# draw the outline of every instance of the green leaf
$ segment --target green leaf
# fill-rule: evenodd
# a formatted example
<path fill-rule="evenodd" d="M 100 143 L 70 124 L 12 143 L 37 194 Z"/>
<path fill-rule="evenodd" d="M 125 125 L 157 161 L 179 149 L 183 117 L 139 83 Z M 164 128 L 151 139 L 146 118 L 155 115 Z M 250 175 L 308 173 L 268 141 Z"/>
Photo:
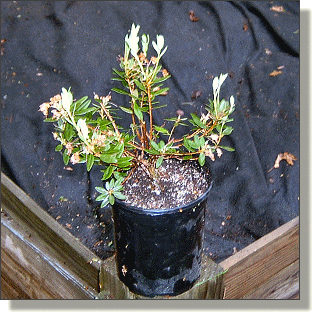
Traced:
<path fill-rule="evenodd" d="M 194 142 L 197 149 L 200 149 L 201 147 L 200 139 L 198 135 L 195 135 L 194 138 Z"/>
<path fill-rule="evenodd" d="M 70 156 L 68 155 L 68 151 L 66 148 L 63 153 L 63 161 L 66 166 L 69 162 L 70 158 Z"/>
<path fill-rule="evenodd" d="M 74 133 L 73 126 L 71 124 L 67 123 L 66 124 L 64 131 L 64 136 L 67 141 L 70 141 L 74 135 Z"/>
<path fill-rule="evenodd" d="M 193 146 L 190 145 L 191 141 L 190 141 L 185 137 L 184 136 L 183 144 L 188 151 L 193 152 L 194 150 Z"/>
<path fill-rule="evenodd" d="M 118 162 L 118 166 L 122 168 L 130 167 L 132 165 L 131 160 L 134 158 L 132 157 L 121 157 L 123 158 L 119 158 L 117 164 Z"/>
<path fill-rule="evenodd" d="M 183 157 L 183 160 L 188 160 L 192 159 L 192 155 L 187 155 Z"/>
<path fill-rule="evenodd" d="M 113 193 L 114 197 L 115 197 L 120 200 L 125 200 L 126 198 L 127 197 L 120 192 L 116 191 L 114 192 Z"/>
<path fill-rule="evenodd" d="M 115 171 L 114 174 L 114 176 L 118 183 L 119 181 L 120 185 L 124 179 L 124 176 L 126 176 L 126 173 L 121 173 L 117 171 Z"/>
<path fill-rule="evenodd" d="M 87 168 L 88 173 L 91 169 L 94 163 L 95 158 L 93 154 L 87 154 L 86 160 L 87 164 L 86 166 Z"/>
<path fill-rule="evenodd" d="M 162 94 L 168 91 L 170 89 L 167 87 L 165 88 L 163 88 L 159 90 L 152 93 L 154 96 L 157 96 Z"/>
<path fill-rule="evenodd" d="M 112 88 L 111 90 L 117 93 L 130 96 L 132 95 L 128 92 L 122 89 L 116 88 Z"/>
<path fill-rule="evenodd" d="M 125 72 L 124 71 L 120 71 L 114 68 L 113 69 L 114 73 L 118 75 L 119 77 L 124 78 L 125 74 Z"/>
<path fill-rule="evenodd" d="M 140 109 L 138 105 L 135 103 L 134 104 L 134 112 L 138 119 L 142 121 L 143 121 L 143 114 Z"/>
<path fill-rule="evenodd" d="M 76 115 L 82 115 L 86 114 L 90 112 L 95 112 L 99 109 L 96 107 L 92 107 L 88 108 L 78 112 L 78 111 L 74 114 Z"/>
<path fill-rule="evenodd" d="M 230 135 L 232 133 L 233 129 L 233 127 L 228 126 L 224 126 L 223 132 L 222 130 L 223 135 Z"/>
<path fill-rule="evenodd" d="M 43 122 L 56 122 L 59 120 L 57 119 L 51 118 L 47 118 L 43 120 L 45 121 Z"/>
<path fill-rule="evenodd" d="M 134 82 L 140 90 L 145 91 L 146 91 L 146 89 L 142 83 L 136 79 L 135 78 Z"/>
<path fill-rule="evenodd" d="M 100 159 L 102 162 L 109 163 L 117 163 L 117 158 L 114 156 L 110 154 L 103 153 L 100 155 Z"/>
<path fill-rule="evenodd" d="M 125 145 L 124 147 L 124 143 L 120 143 L 114 147 L 114 151 L 116 151 L 117 155 L 116 153 L 117 158 L 120 158 L 122 155 L 124 151 Z"/>
<path fill-rule="evenodd" d="M 200 145 L 202 148 L 205 144 L 205 139 L 206 138 L 202 137 L 200 139 Z"/>
<path fill-rule="evenodd" d="M 204 153 L 200 153 L 199 156 L 198 161 L 201 167 L 202 166 L 205 164 L 205 154 Z"/>
<path fill-rule="evenodd" d="M 222 112 L 223 111 L 228 107 L 228 104 L 225 99 L 222 99 L 219 104 L 218 107 L 218 111 Z"/>
<path fill-rule="evenodd" d="M 90 105 L 91 104 L 91 100 L 87 99 L 89 97 L 83 97 L 75 103 L 74 104 L 75 108 L 74 113 L 76 115 L 80 115 L 84 114 Z M 93 109 L 96 110 L 96 108 Z"/>
<path fill-rule="evenodd" d="M 127 107 L 119 106 L 120 109 L 125 112 L 129 114 L 132 114 L 133 113 L 132 109 Z"/>
<path fill-rule="evenodd" d="M 104 201 L 106 198 L 107 197 L 109 196 L 105 194 L 102 194 L 98 196 L 98 198 L 97 196 L 95 200 L 98 201 Z"/>
<path fill-rule="evenodd" d="M 197 114 L 191 113 L 191 116 L 195 125 L 201 128 L 205 128 L 207 126 L 199 119 L 201 118 L 196 115 Z"/>
<path fill-rule="evenodd" d="M 55 149 L 55 151 L 61 151 L 63 147 L 63 145 L 61 144 L 59 145 L 57 145 Z"/>
<path fill-rule="evenodd" d="M 225 146 L 218 146 L 221 148 L 227 151 L 233 152 L 234 150 L 235 152 L 235 149 L 231 147 Z"/>
<path fill-rule="evenodd" d="M 107 198 L 101 203 L 101 208 L 102 208 L 106 207 L 109 203 L 109 197 L 105 197 Z"/>
<path fill-rule="evenodd" d="M 159 168 L 161 165 L 164 159 L 162 156 L 158 158 L 156 164 L 156 168 Z"/>
<path fill-rule="evenodd" d="M 160 148 L 161 149 L 155 141 L 151 140 L 150 143 L 153 148 L 154 149 L 159 152 L 160 152 Z"/>
<path fill-rule="evenodd" d="M 158 83 L 163 82 L 169 78 L 171 77 L 171 75 L 167 75 L 167 76 L 159 78 L 155 78 L 153 81 L 154 84 Z"/>
<path fill-rule="evenodd" d="M 109 165 L 111 166 L 109 166 L 104 170 L 101 171 L 104 172 L 102 179 L 103 180 L 108 180 L 112 175 L 115 168 L 116 167 Z"/>
<path fill-rule="evenodd" d="M 167 135 L 170 135 L 169 131 L 165 128 L 158 126 L 154 125 L 154 129 L 159 132 Z"/>
<path fill-rule="evenodd" d="M 108 192 L 105 188 L 99 187 L 95 187 L 96 191 L 98 191 L 100 193 L 105 195 L 109 193 Z"/>
<path fill-rule="evenodd" d="M 111 193 L 109 196 L 109 200 L 108 198 L 110 204 L 113 205 L 115 201 L 115 199 L 113 195 Z"/>
<path fill-rule="evenodd" d="M 165 142 L 162 140 L 161 140 L 158 145 L 160 149 L 160 150 L 164 150 L 165 146 Z"/>

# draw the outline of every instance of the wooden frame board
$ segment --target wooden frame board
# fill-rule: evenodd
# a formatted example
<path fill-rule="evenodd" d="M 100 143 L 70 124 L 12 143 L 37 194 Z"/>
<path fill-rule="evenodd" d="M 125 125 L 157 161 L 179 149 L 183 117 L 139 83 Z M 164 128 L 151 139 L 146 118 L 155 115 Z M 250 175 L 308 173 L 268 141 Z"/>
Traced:
<path fill-rule="evenodd" d="M 103 294 L 106 290 L 104 279 L 112 277 L 116 282 L 116 273 L 108 272 L 115 262 L 110 259 L 103 262 L 92 252 L 73 236 L 5 175 L 1 172 L 1 298 L 6 299 L 90 299 L 103 298 Z M 182 299 L 198 298 L 233 299 L 278 299 L 299 298 L 299 216 L 238 252 L 217 265 L 211 262 L 212 273 L 223 270 L 227 271 L 223 276 L 213 282 L 210 273 L 205 276 L 209 282 L 196 294 L 186 293 Z M 131 294 L 122 290 L 122 296 L 112 296 L 112 298 L 121 298 L 137 299 Z M 214 293 L 204 294 L 211 291 L 207 284 L 215 286 Z M 107 293 L 105 299 L 110 297 Z"/>

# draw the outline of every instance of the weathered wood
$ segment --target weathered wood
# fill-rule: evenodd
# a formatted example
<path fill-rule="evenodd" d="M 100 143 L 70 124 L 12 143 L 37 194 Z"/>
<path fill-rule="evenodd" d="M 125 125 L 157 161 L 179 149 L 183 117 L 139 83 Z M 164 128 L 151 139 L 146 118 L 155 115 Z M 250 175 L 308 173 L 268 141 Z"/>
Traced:
<path fill-rule="evenodd" d="M 253 243 L 219 264 L 225 270 L 229 269 L 224 278 L 225 290 L 225 299 L 240 299 L 248 295 L 262 285 L 277 278 L 276 275 L 293 263 L 299 260 L 299 216 L 263 237 Z"/>
<path fill-rule="evenodd" d="M 191 289 L 184 293 L 176 296 L 157 296 L 153 298 L 146 297 L 132 293 L 119 279 L 117 274 L 115 258 L 114 256 L 104 261 L 105 262 L 101 265 L 100 282 L 101 291 L 98 297 L 100 299 L 222 299 L 224 293 L 223 282 L 223 269 L 209 258 L 203 255 L 202 258 L 202 265 L 200 278 Z"/>
<path fill-rule="evenodd" d="M 130 292 L 118 279 L 113 258 L 108 259 L 103 262 L 40 207 L 7 177 L 1 173 L 1 204 L 4 214 L 1 218 L 1 290 L 2 298 L 12 299 L 41 298 L 63 298 L 73 299 L 91 298 L 145 299 Z M 217 268 L 209 258 L 208 274 L 198 281 L 196 286 L 184 294 L 170 299 L 221 299 L 225 290 L 224 299 L 289 299 L 299 299 L 299 217 L 291 221 L 263 237 L 219 264 Z M 216 278 L 211 275 L 228 269 L 227 273 Z M 100 277 L 101 293 L 99 289 L 99 276 Z M 163 300 L 168 297 L 156 297 Z"/>
<path fill-rule="evenodd" d="M 276 274 L 267 281 L 247 294 L 242 297 L 244 299 L 289 299 L 299 293 L 299 260 L 296 261 Z"/>
<path fill-rule="evenodd" d="M 59 256 L 54 254 L 47 243 L 42 241 L 34 231 L 30 229 L 25 225 L 21 225 L 11 218 L 8 213 L 1 211 L 1 279 L 6 287 L 2 288 L 2 298 L 19 299 L 93 299 L 97 296 L 97 292 L 81 279 L 75 275 Z"/>
<path fill-rule="evenodd" d="M 28 229 L 39 242 L 34 244 L 34 250 L 37 250 L 38 246 L 45 245 L 45 249 L 47 254 L 52 257 L 64 267 L 78 278 L 90 288 L 98 292 L 99 288 L 99 278 L 100 259 L 62 226 L 45 211 L 40 207 L 23 191 L 18 187 L 7 177 L 2 172 L 1 177 L 1 207 L 11 219 L 18 223 L 24 229 Z M 21 231 L 20 229 L 17 234 Z"/>

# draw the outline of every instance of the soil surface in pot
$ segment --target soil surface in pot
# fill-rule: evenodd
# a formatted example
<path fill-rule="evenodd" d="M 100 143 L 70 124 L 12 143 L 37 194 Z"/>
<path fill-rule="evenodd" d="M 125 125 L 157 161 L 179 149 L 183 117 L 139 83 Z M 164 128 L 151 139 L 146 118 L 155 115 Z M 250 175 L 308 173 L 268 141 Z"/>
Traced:
<path fill-rule="evenodd" d="M 128 198 L 124 201 L 129 205 L 144 209 L 168 209 L 182 206 L 191 202 L 197 199 L 207 190 L 209 185 L 208 180 L 208 172 L 205 167 L 201 167 L 196 161 L 182 161 L 175 159 L 165 159 L 160 167 L 154 171 L 155 180 L 151 177 L 147 170 L 140 166 L 138 166 L 124 184 L 124 189 L 123 194 Z"/>

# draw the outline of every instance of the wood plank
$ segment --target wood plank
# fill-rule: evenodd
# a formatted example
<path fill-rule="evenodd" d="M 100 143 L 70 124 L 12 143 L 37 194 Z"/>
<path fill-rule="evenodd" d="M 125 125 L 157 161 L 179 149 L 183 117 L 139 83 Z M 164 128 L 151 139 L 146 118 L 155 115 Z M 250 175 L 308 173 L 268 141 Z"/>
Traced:
<path fill-rule="evenodd" d="M 33 231 L 38 237 L 40 242 L 48 245 L 47 248 L 57 261 L 61 261 L 74 274 L 85 283 L 92 288 L 97 291 L 99 290 L 99 271 L 101 260 L 91 251 L 86 247 L 68 231 L 64 228 L 34 201 L 22 190 L 9 179 L 5 174 L 1 173 L 1 206 L 11 217 L 14 220 Z M 88 263 L 90 261 L 93 263 Z"/>
<path fill-rule="evenodd" d="M 27 297 L 31 299 L 93 299 L 97 296 L 97 292 L 91 288 L 81 279 L 77 277 L 59 257 L 52 255 L 52 251 L 48 245 L 41 240 L 35 232 L 26 226 L 21 225 L 10 217 L 7 213 L 3 212 L 1 214 L 1 278 L 5 286 L 2 290 L 5 296 L 15 299 L 24 299 Z"/>
<path fill-rule="evenodd" d="M 243 296 L 243 299 L 290 299 L 295 296 L 299 293 L 299 260 L 297 260 L 287 267 L 276 274 L 267 281 L 252 291 Z"/>
<path fill-rule="evenodd" d="M 153 298 L 146 297 L 132 293 L 119 279 L 117 274 L 115 258 L 114 256 L 108 259 L 101 265 L 100 280 L 101 291 L 98 297 L 100 299 L 178 299 L 222 299 L 224 294 L 223 279 L 223 269 L 209 258 L 204 255 L 202 257 L 202 265 L 200 278 L 191 289 L 177 296 L 157 296 Z"/>
<path fill-rule="evenodd" d="M 299 217 L 297 217 L 243 249 L 229 258 L 219 264 L 224 270 L 228 270 L 224 277 L 225 291 L 225 299 L 240 299 L 250 292 L 270 279 L 276 274 L 287 267 L 291 264 L 299 259 Z"/>

